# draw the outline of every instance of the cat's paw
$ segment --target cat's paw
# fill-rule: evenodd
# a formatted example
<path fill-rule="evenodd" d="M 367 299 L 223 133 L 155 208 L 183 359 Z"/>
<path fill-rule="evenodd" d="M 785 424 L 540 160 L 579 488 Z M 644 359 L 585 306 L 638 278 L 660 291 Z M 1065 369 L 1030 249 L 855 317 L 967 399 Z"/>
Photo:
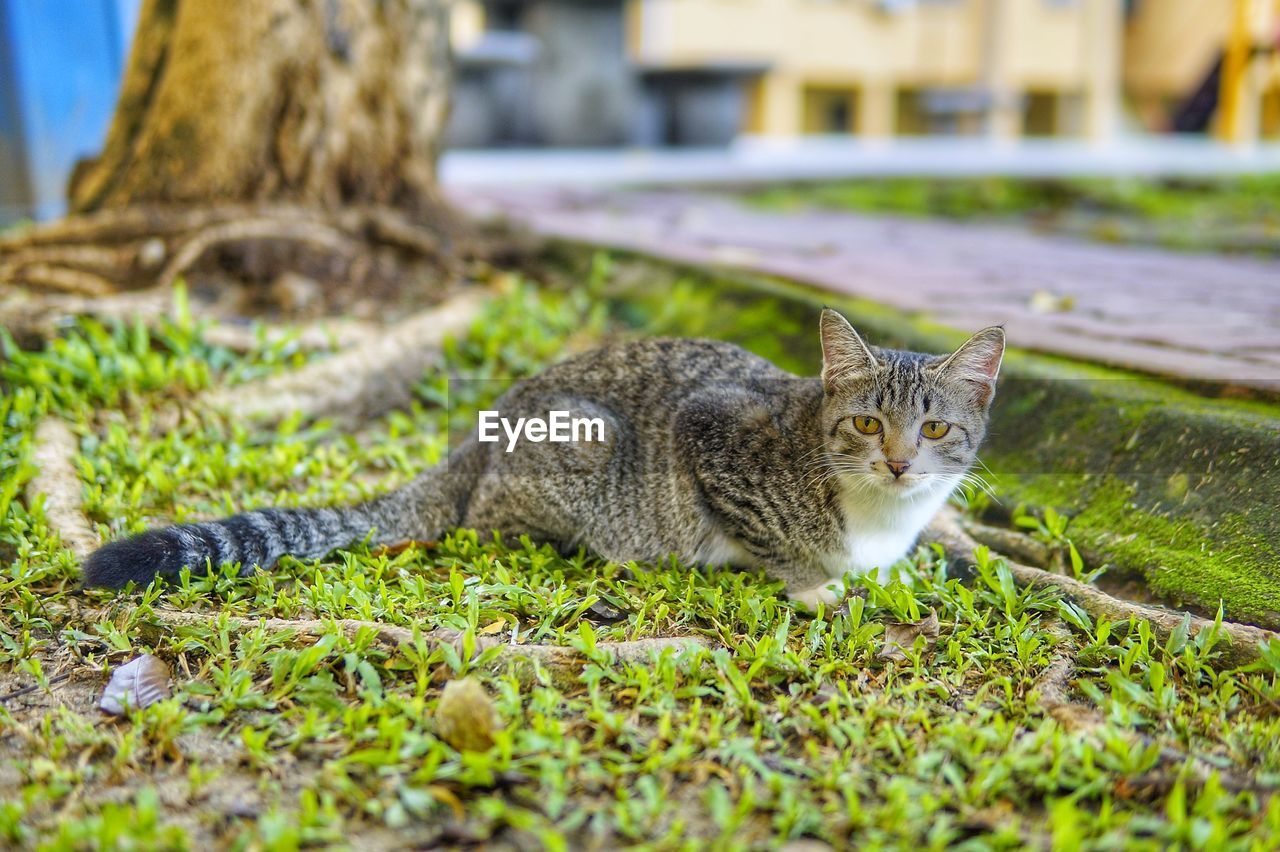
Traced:
<path fill-rule="evenodd" d="M 828 580 L 816 586 L 806 589 L 796 589 L 788 588 L 787 593 L 790 600 L 799 604 L 811 612 L 816 612 L 819 603 L 824 604 L 827 611 L 834 609 L 844 597 L 846 591 L 843 582 L 839 580 Z"/>

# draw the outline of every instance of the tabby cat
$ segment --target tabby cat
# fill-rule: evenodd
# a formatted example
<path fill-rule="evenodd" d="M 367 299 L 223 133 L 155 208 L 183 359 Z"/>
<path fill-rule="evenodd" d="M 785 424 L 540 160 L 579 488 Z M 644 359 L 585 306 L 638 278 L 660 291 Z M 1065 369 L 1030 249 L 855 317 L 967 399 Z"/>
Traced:
<path fill-rule="evenodd" d="M 570 442 L 482 442 L 475 431 L 447 459 L 405 486 L 366 503 L 343 508 L 262 509 L 207 523 L 175 525 L 107 544 L 90 556 L 83 569 L 87 584 L 116 587 L 177 575 L 184 566 L 200 573 L 222 563 L 269 566 L 286 553 L 310 559 L 370 536 L 375 543 L 433 539 L 458 526 L 553 543 L 568 552 L 583 548 L 611 560 L 656 561 L 675 554 L 681 561 L 763 569 L 786 583 L 789 595 L 809 606 L 836 598 L 844 572 L 884 572 L 911 548 L 922 529 L 966 475 L 983 438 L 1004 348 L 1002 328 L 984 328 L 948 357 L 869 347 L 842 315 L 827 309 L 819 321 L 823 360 L 820 378 L 800 379 L 731 344 L 706 340 L 652 339 L 610 345 L 567 360 L 513 386 L 495 405 L 503 418 L 544 418 L 553 410 L 604 423 L 603 440 Z"/>

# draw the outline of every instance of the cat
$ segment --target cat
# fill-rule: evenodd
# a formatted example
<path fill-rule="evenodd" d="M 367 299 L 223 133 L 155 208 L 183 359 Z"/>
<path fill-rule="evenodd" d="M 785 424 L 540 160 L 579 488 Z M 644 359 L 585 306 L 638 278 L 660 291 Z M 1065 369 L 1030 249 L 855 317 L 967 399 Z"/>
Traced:
<path fill-rule="evenodd" d="M 89 556 L 82 573 L 88 585 L 119 587 L 226 563 L 268 567 L 285 554 L 312 559 L 369 536 L 373 544 L 434 539 L 457 527 L 551 543 L 568 552 L 583 548 L 609 560 L 656 562 L 673 555 L 683 562 L 760 569 L 785 582 L 788 595 L 808 608 L 839 599 L 844 573 L 876 572 L 883 581 L 890 566 L 912 548 L 921 530 L 965 477 L 984 436 L 1005 345 L 1003 328 L 984 328 L 947 357 L 868 346 L 842 315 L 826 308 L 819 322 L 823 364 L 819 378 L 799 378 L 730 343 L 691 339 L 649 339 L 610 345 L 570 358 L 510 387 L 495 405 L 503 418 L 543 418 L 555 411 L 603 425 L 601 440 L 485 442 L 475 430 L 446 460 L 399 489 L 360 505 L 342 508 L 262 509 L 207 523 L 175 525 L 107 544 Z"/>

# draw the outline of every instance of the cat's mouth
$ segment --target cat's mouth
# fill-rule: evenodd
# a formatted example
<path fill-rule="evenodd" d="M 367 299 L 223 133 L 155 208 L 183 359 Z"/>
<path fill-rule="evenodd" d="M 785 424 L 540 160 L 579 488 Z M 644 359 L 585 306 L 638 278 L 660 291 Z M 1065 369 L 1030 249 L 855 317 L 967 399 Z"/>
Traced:
<path fill-rule="evenodd" d="M 939 477 L 927 471 L 911 471 L 902 473 L 896 476 L 889 470 L 877 470 L 871 475 L 881 492 L 901 496 L 912 495 L 929 490 L 940 482 Z"/>
<path fill-rule="evenodd" d="M 909 473 L 896 477 L 889 475 L 881 475 L 877 477 L 881 487 L 892 493 L 905 494 L 923 488 L 929 481 L 928 474 L 913 474 Z"/>
<path fill-rule="evenodd" d="M 932 493 L 940 486 L 946 483 L 948 478 L 945 474 L 926 470 L 906 470 L 897 475 L 883 462 L 871 462 L 869 466 L 861 469 L 846 467 L 844 471 L 839 471 L 843 489 L 851 494 L 878 495 L 895 499 L 914 498 Z"/>
<path fill-rule="evenodd" d="M 874 470 L 861 474 L 851 474 L 844 477 L 845 487 L 851 491 L 872 494 L 876 493 L 896 497 L 908 497 L 928 490 L 939 481 L 937 477 L 925 472 L 918 473 L 912 472 L 895 477 L 890 472 Z"/>

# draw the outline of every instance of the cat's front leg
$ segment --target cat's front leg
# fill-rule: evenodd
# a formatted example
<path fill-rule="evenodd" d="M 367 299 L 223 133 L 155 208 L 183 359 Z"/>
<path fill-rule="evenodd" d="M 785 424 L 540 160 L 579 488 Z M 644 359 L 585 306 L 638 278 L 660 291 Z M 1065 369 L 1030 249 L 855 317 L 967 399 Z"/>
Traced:
<path fill-rule="evenodd" d="M 835 578 L 812 560 L 801 557 L 796 559 L 779 558 L 775 556 L 766 563 L 770 575 L 786 583 L 786 594 L 789 599 L 800 604 L 809 611 L 815 611 L 820 601 L 829 613 L 844 598 L 847 587 L 842 577 Z"/>

